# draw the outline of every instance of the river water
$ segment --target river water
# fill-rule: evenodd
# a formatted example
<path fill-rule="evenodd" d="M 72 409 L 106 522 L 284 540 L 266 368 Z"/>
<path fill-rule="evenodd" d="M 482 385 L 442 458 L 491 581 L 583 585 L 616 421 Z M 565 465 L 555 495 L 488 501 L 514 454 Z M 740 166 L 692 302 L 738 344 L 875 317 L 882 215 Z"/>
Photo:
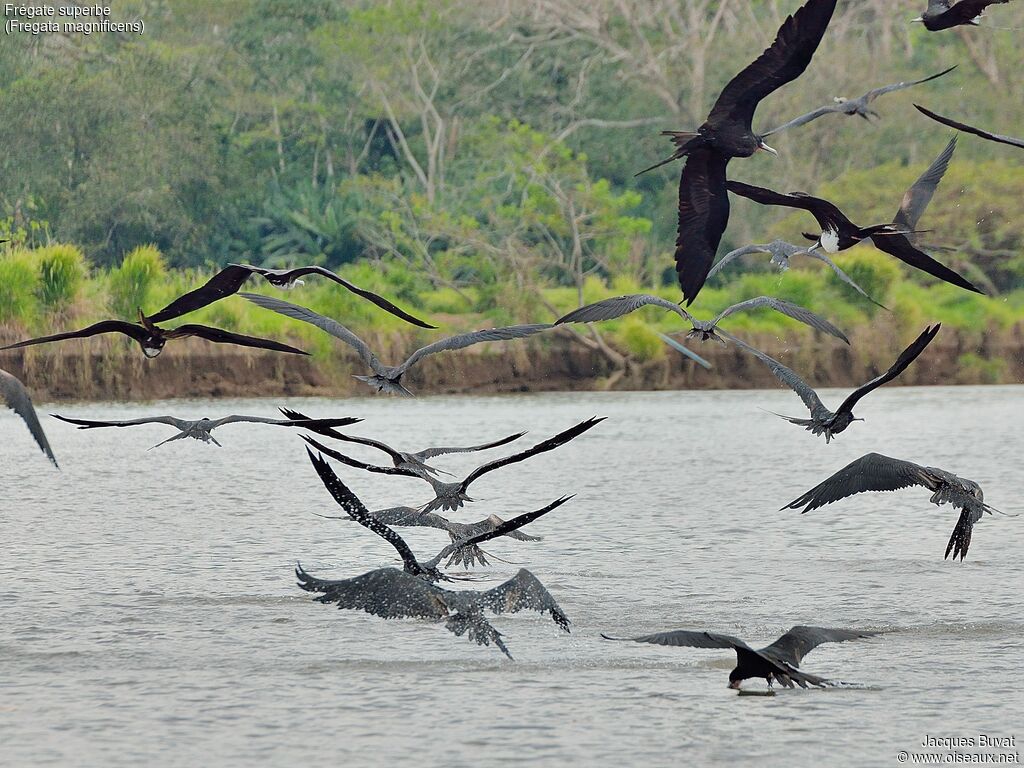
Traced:
<path fill-rule="evenodd" d="M 0 411 L 0 605 L 0 765 L 83 765 L 514 765 L 895 765 L 899 751 L 921 752 L 924 738 L 995 736 L 1023 738 L 1024 518 L 987 517 L 978 525 L 965 563 L 941 558 L 957 513 L 930 505 L 926 489 L 863 495 L 805 515 L 778 508 L 864 452 L 875 451 L 947 469 L 982 483 L 988 503 L 1010 513 L 1020 512 L 1024 387 L 887 388 L 861 401 L 857 424 L 828 445 L 760 409 L 801 415 L 800 401 L 786 391 L 546 394 L 533 396 L 288 401 L 315 416 L 362 416 L 353 433 L 377 436 L 401 448 L 480 442 L 528 428 L 520 443 L 490 452 L 436 460 L 457 474 L 597 414 L 609 420 L 559 450 L 484 476 L 457 520 L 528 511 L 570 492 L 577 498 L 530 526 L 543 542 L 491 541 L 484 549 L 508 561 L 478 572 L 490 588 L 526 565 L 544 582 L 574 623 L 569 636 L 540 614 L 522 613 L 494 619 L 516 661 L 423 622 L 380 619 L 315 603 L 293 584 L 296 559 L 315 574 L 339 579 L 397 561 L 389 544 L 355 524 L 315 517 L 340 513 L 314 474 L 293 429 L 231 424 L 214 433 L 224 448 L 186 440 L 146 450 L 172 433 L 162 426 L 82 431 L 48 418 L 45 425 L 63 470 L 53 471 L 12 413 Z M 629 635 L 676 628 L 710 629 L 762 644 L 796 623 L 888 630 L 880 639 L 820 646 L 802 664 L 811 673 L 859 684 L 842 689 L 784 691 L 773 697 L 740 697 L 726 688 L 733 652 L 606 642 L 598 632 Z M 79 417 L 274 415 L 276 402 L 252 400 L 64 405 L 44 409 Z M 370 508 L 425 502 L 431 496 L 422 482 L 336 468 Z M 448 541 L 440 530 L 401 528 L 414 550 L 429 557 Z M 347 445 L 354 456 L 387 463 L 377 451 Z M 845 393 L 826 391 L 826 402 L 838 403 Z"/>

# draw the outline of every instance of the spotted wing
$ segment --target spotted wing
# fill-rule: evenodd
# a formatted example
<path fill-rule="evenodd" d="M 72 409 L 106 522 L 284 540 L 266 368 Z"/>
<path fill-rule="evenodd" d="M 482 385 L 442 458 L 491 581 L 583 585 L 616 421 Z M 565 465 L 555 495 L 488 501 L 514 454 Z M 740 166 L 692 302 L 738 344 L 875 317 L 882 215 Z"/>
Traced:
<path fill-rule="evenodd" d="M 646 294 L 634 294 L 614 297 L 595 302 L 575 310 L 558 319 L 555 324 L 591 322 L 616 319 L 646 306 L 653 305 L 676 313 L 688 320 L 693 320 L 689 314 L 675 303 L 657 296 Z"/>
<path fill-rule="evenodd" d="M 422 579 L 395 568 L 380 568 L 353 578 L 337 580 L 323 580 L 308 574 L 299 564 L 295 571 L 299 587 L 306 591 L 320 594 L 319 602 L 336 604 L 339 609 L 361 610 L 386 619 L 399 618 L 416 618 L 432 620 L 442 620 L 450 614 L 441 596 L 444 591 Z"/>
<path fill-rule="evenodd" d="M 791 629 L 772 644 L 762 649 L 760 653 L 798 668 L 805 655 L 818 646 L 827 642 L 841 642 L 877 636 L 880 632 L 842 629 L 832 629 L 819 627 L 798 625 Z"/>
<path fill-rule="evenodd" d="M 567 633 L 571 622 L 542 583 L 528 569 L 520 569 L 516 575 L 499 586 L 481 593 L 479 597 L 481 605 L 496 614 L 513 613 L 528 609 L 548 614 Z"/>
<path fill-rule="evenodd" d="M 0 368 L 0 392 L 7 407 L 21 417 L 40 448 L 56 467 L 59 467 L 39 420 L 27 389 L 16 377 Z"/>
<path fill-rule="evenodd" d="M 716 325 L 721 320 L 737 312 L 766 307 L 799 321 L 815 329 L 829 334 L 849 344 L 849 340 L 840 330 L 823 318 L 807 309 L 783 300 L 772 297 L 761 296 L 738 303 L 727 308 L 716 317 L 714 321 Z"/>
<path fill-rule="evenodd" d="M 358 498 L 337 476 L 326 461 L 320 456 L 316 456 L 307 448 L 309 458 L 324 485 L 341 508 L 360 524 L 382 537 L 394 547 L 407 567 L 418 573 L 420 569 L 415 556 L 404 540 L 393 530 L 373 517 Z"/>
<path fill-rule="evenodd" d="M 243 265 L 231 264 L 216 274 L 200 287 L 181 296 L 153 315 L 146 318 L 153 323 L 161 323 L 202 308 L 216 301 L 236 293 L 251 275 L 254 269 Z"/>
<path fill-rule="evenodd" d="M 1024 148 L 1024 140 L 988 132 L 951 119 L 937 114 L 925 108 L 915 104 L 916 108 L 925 115 L 936 121 L 958 130 L 975 135 L 988 140 L 1020 148 Z"/>
<path fill-rule="evenodd" d="M 554 327 L 550 324 L 528 324 L 475 331 L 446 338 L 417 350 L 404 362 L 396 370 L 396 375 L 401 375 L 421 359 L 427 355 L 464 348 L 479 343 L 524 338 Z"/>
<path fill-rule="evenodd" d="M 892 491 L 918 485 L 934 490 L 938 487 L 936 481 L 926 469 L 914 463 L 889 457 L 875 453 L 869 453 L 852 462 L 815 487 L 788 504 L 781 509 L 801 509 L 804 513 L 861 492 Z"/>
<path fill-rule="evenodd" d="M 740 123 L 749 130 L 755 110 L 761 100 L 782 86 L 794 80 L 802 74 L 809 64 L 829 24 L 836 6 L 836 0 L 808 0 L 796 13 L 786 19 L 780 27 L 773 43 L 753 62 L 731 80 L 722 91 L 708 118 L 708 124 L 718 127 L 731 122 Z"/>
<path fill-rule="evenodd" d="M 929 167 L 914 183 L 906 192 L 901 202 L 900 207 L 893 220 L 895 225 L 906 232 L 913 233 L 917 226 L 918 222 L 931 200 L 947 169 L 957 144 L 957 139 L 955 135 L 948 143 L 945 148 Z M 908 237 L 913 243 L 917 237 L 911 233 Z"/>

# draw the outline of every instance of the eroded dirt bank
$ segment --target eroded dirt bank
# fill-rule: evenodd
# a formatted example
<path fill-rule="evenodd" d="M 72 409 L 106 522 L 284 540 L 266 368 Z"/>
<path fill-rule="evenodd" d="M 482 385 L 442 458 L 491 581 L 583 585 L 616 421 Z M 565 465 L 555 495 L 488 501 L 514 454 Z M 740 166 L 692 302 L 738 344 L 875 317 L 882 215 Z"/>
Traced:
<path fill-rule="evenodd" d="M 80 342 L 1 353 L 0 366 L 24 380 L 37 402 L 64 400 L 145 400 L 184 397 L 356 396 L 373 394 L 368 387 L 350 376 L 363 371 L 358 360 L 341 348 L 326 358 L 275 354 L 191 341 L 171 346 L 157 359 L 145 360 L 136 348 L 118 340 L 93 339 Z M 590 350 L 561 332 L 524 342 L 491 345 L 428 357 L 403 380 L 417 394 L 592 390 L 597 389 L 634 390 L 758 388 L 779 386 L 763 364 L 741 351 L 712 342 L 692 346 L 715 366 L 709 372 L 671 351 L 659 359 L 619 366 L 598 351 Z M 1024 383 L 1024 330 L 1018 329 L 983 335 L 944 330 L 921 358 L 897 381 L 905 385 Z M 863 382 L 889 365 L 900 347 L 876 328 L 853 335 L 851 348 L 825 338 L 803 338 L 789 342 L 770 337 L 747 339 L 819 386 L 852 386 Z M 400 359 L 407 350 L 401 338 L 378 339 L 388 358 Z"/>

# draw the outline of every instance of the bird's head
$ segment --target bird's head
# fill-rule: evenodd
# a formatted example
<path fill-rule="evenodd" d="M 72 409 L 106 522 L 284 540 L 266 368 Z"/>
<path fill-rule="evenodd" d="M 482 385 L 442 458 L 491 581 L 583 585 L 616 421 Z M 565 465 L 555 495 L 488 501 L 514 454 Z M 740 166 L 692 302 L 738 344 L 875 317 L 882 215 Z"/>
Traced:
<path fill-rule="evenodd" d="M 757 136 L 757 151 L 764 151 L 778 157 L 778 151 L 766 144 L 762 136 Z"/>
<path fill-rule="evenodd" d="M 730 672 L 728 688 L 730 689 L 739 690 L 742 682 L 742 678 L 738 670 L 735 669 Z"/>
<path fill-rule="evenodd" d="M 150 358 L 155 358 L 161 353 L 166 343 L 166 339 L 158 335 L 150 335 L 140 343 L 145 357 Z"/>

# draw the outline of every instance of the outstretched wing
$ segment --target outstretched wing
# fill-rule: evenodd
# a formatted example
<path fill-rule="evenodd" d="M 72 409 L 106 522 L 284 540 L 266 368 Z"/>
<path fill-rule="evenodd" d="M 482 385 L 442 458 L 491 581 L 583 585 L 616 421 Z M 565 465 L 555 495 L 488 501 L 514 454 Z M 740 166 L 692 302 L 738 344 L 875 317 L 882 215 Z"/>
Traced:
<path fill-rule="evenodd" d="M 31 339 L 0 347 L 0 349 L 14 349 L 34 345 L 76 338 L 83 338 L 106 333 L 121 333 L 141 342 L 149 336 L 148 332 L 141 326 L 123 321 L 113 320 L 109 320 L 96 323 L 80 330 L 61 333 Z"/>
<path fill-rule="evenodd" d="M 955 561 L 958 557 L 962 562 L 968 551 L 972 537 L 973 527 L 981 518 L 983 514 L 983 506 L 970 504 L 963 507 L 959 518 L 952 532 L 945 551 L 944 559 L 949 558 L 951 552 Z"/>
<path fill-rule="evenodd" d="M 528 324 L 476 331 L 446 338 L 417 350 L 403 363 L 396 370 L 397 375 L 403 374 L 418 361 L 427 355 L 464 348 L 478 343 L 523 338 L 554 327 L 550 324 Z"/>
<path fill-rule="evenodd" d="M 276 341 L 238 334 L 224 330 L 202 325 L 189 324 L 180 326 L 165 333 L 167 338 L 179 338 L 192 336 L 216 343 L 223 343 L 302 355 L 309 355 L 305 351 Z"/>
<path fill-rule="evenodd" d="M 954 65 L 936 74 L 920 79 L 912 81 L 904 81 L 873 89 L 868 92 L 864 95 L 868 102 L 873 101 L 880 96 L 928 82 L 943 76 L 956 69 L 959 65 Z"/>
<path fill-rule="evenodd" d="M 793 371 L 781 363 L 760 350 L 734 337 L 730 337 L 731 341 L 741 348 L 752 354 L 763 362 L 780 382 L 794 391 L 801 399 L 813 416 L 815 412 L 826 409 L 816 392 Z"/>
<path fill-rule="evenodd" d="M 805 655 L 818 646 L 827 642 L 841 642 L 878 636 L 881 632 L 840 629 L 832 629 L 819 627 L 798 625 L 791 629 L 772 644 L 762 649 L 760 653 L 798 668 Z"/>
<path fill-rule="evenodd" d="M 442 550 L 428 565 L 435 565 L 456 551 L 466 547 L 471 547 L 500 536 L 513 532 L 555 509 L 570 500 L 573 495 L 563 497 L 540 509 L 519 515 L 509 520 L 500 523 L 481 533 L 454 541 Z"/>
<path fill-rule="evenodd" d="M 380 474 L 398 475 L 421 478 L 429 482 L 430 478 L 423 473 L 410 469 L 398 467 L 386 467 L 366 464 L 327 447 L 307 435 L 301 435 L 302 439 L 324 454 L 349 466 Z"/>
<path fill-rule="evenodd" d="M 733 261 L 746 255 L 754 253 L 763 253 L 767 252 L 763 245 L 748 245 L 730 252 L 723 256 L 712 268 L 709 272 L 706 279 L 710 280 L 727 265 Z"/>
<path fill-rule="evenodd" d="M 474 452 L 481 451 L 501 446 L 517 440 L 526 434 L 526 432 L 520 432 L 488 443 L 467 447 L 446 447 L 430 448 L 411 454 L 416 458 L 422 461 L 441 455 L 456 453 Z"/>
<path fill-rule="evenodd" d="M 869 295 L 824 253 L 818 250 L 812 251 L 804 250 L 800 254 L 818 260 L 826 264 L 840 280 L 850 286 L 862 296 L 872 303 L 884 309 L 888 308 L 876 301 Z"/>
<path fill-rule="evenodd" d="M 542 583 L 528 569 L 520 569 L 516 575 L 497 587 L 479 594 L 480 605 L 487 608 L 496 614 L 513 613 L 528 609 L 549 614 L 559 627 L 568 633 L 571 622 Z"/>
<path fill-rule="evenodd" d="M 309 430 L 321 435 L 342 441 L 365 445 L 376 448 L 388 454 L 397 463 L 404 461 L 404 457 L 397 451 L 379 441 L 369 438 L 345 435 L 332 428 L 320 425 L 316 426 L 304 426 Z M 308 416 L 292 409 L 286 408 L 279 408 L 280 412 L 288 419 L 299 420 L 309 420 Z"/>
<path fill-rule="evenodd" d="M 803 193 L 780 193 L 770 189 L 735 181 L 727 181 L 728 191 L 763 205 L 782 206 L 806 210 L 814 216 L 822 230 L 846 227 L 857 229 L 853 224 L 837 206 L 829 201 Z"/>
<path fill-rule="evenodd" d="M 739 650 L 753 650 L 743 640 L 728 635 L 703 631 L 683 630 L 676 630 L 629 638 L 612 637 L 602 633 L 602 637 L 609 640 L 641 642 L 666 646 L 681 647 L 712 648 L 729 648 Z"/>
<path fill-rule="evenodd" d="M 357 286 L 341 277 L 332 271 L 321 266 L 308 266 L 289 270 L 256 270 L 261 274 L 272 272 L 294 279 L 309 274 L 316 274 L 327 278 L 341 285 L 349 291 L 367 300 L 389 313 L 414 325 L 431 330 L 437 327 L 425 322 L 406 312 L 385 298 L 375 293 Z"/>
<path fill-rule="evenodd" d="M 840 330 L 823 318 L 807 309 L 783 300 L 772 297 L 760 296 L 735 304 L 721 312 L 714 320 L 715 325 L 723 319 L 737 312 L 766 307 L 797 320 L 811 327 L 829 334 L 849 344 L 849 340 Z"/>
<path fill-rule="evenodd" d="M 1024 148 L 1024 140 L 988 132 L 951 119 L 937 114 L 919 105 L 913 105 L 921 112 L 932 119 L 943 124 L 961 131 L 975 135 L 988 140 L 1013 146 L 1020 148 Z"/>
<path fill-rule="evenodd" d="M 334 603 L 341 609 L 361 610 L 386 619 L 397 618 L 414 618 L 441 620 L 448 616 L 449 610 L 440 596 L 444 591 L 422 579 L 395 568 L 385 568 L 377 569 L 353 578 L 337 580 L 322 580 L 309 574 L 298 564 L 295 571 L 299 587 L 306 591 L 320 594 L 317 600 L 323 603 Z"/>
<path fill-rule="evenodd" d="M 16 377 L 0 368 L 0 392 L 7 407 L 13 411 L 22 418 L 39 447 L 55 466 L 59 467 L 39 420 L 27 389 Z"/>
<path fill-rule="evenodd" d="M 765 137 L 793 128 L 798 127 L 815 120 L 827 114 L 843 111 L 840 106 L 834 104 L 820 107 L 762 134 Z"/>
<path fill-rule="evenodd" d="M 900 355 L 890 368 L 884 373 L 858 388 L 846 398 L 837 411 L 837 413 L 851 411 L 856 403 L 863 397 L 875 389 L 894 379 L 901 373 L 919 356 L 935 337 L 941 327 L 940 323 L 925 329 Z"/>
<path fill-rule="evenodd" d="M 337 476 L 322 456 L 316 456 L 307 447 L 307 453 L 323 484 L 342 509 L 359 523 L 388 541 L 397 551 L 408 569 L 419 572 L 420 567 L 412 551 L 400 536 L 386 525 L 375 519 L 356 496 Z"/>
<path fill-rule="evenodd" d="M 897 258 L 911 266 L 934 276 L 939 279 L 975 293 L 984 294 L 984 292 L 968 280 L 917 248 L 909 240 L 905 234 L 895 233 L 882 237 L 873 237 L 872 241 L 876 248 Z"/>
<path fill-rule="evenodd" d="M 630 313 L 645 306 L 652 305 L 674 312 L 689 321 L 693 321 L 691 315 L 676 303 L 657 296 L 646 294 L 634 294 L 614 297 L 595 302 L 575 310 L 556 320 L 555 324 L 593 322 L 614 319 Z"/>
<path fill-rule="evenodd" d="M 934 194 L 946 171 L 957 145 L 957 137 L 954 136 L 939 155 L 928 168 L 905 193 L 893 221 L 896 226 L 908 233 L 913 233 L 917 226 L 919 220 L 932 199 Z M 912 243 L 917 237 L 913 234 L 907 234 Z"/>
<path fill-rule="evenodd" d="M 708 124 L 715 126 L 729 122 L 740 122 L 749 130 L 756 108 L 761 100 L 782 86 L 800 76 L 809 64 L 831 20 L 837 0 L 809 0 L 780 26 L 774 41 L 759 57 L 731 80 L 722 91 L 707 120 Z"/>
<path fill-rule="evenodd" d="M 592 417 L 536 445 L 525 451 L 488 463 L 477 468 L 467 476 L 461 485 L 463 491 L 476 479 L 489 472 L 511 464 L 520 462 L 542 453 L 550 451 L 572 440 L 603 421 L 606 417 Z"/>
<path fill-rule="evenodd" d="M 380 362 L 365 343 L 351 331 L 336 321 L 316 313 L 309 309 L 275 298 L 257 294 L 241 293 L 242 297 L 260 306 L 288 317 L 308 323 L 343 341 L 354 349 L 362 361 L 376 373 L 380 371 Z"/>
<path fill-rule="evenodd" d="M 110 421 L 77 419 L 50 414 L 55 418 L 64 422 L 77 425 L 79 429 L 87 429 L 107 427 L 127 427 L 155 423 L 166 424 L 181 430 L 186 429 L 192 422 L 168 416 L 145 417 L 128 420 L 114 420 Z"/>
<path fill-rule="evenodd" d="M 858 493 L 873 491 L 892 491 L 917 485 L 933 490 L 937 487 L 936 481 L 925 468 L 911 462 L 896 459 L 875 453 L 869 453 L 852 462 L 821 483 L 782 508 L 801 509 L 804 513 Z"/>
<path fill-rule="evenodd" d="M 729 158 L 717 152 L 705 148 L 691 152 L 686 159 L 680 178 L 678 197 L 678 221 L 675 258 L 677 276 L 686 304 L 691 305 L 705 283 L 729 219 L 730 206 L 726 187 L 727 179 L 726 174 Z"/>
<path fill-rule="evenodd" d="M 298 419 L 278 419 L 240 415 L 233 415 L 214 420 L 211 429 L 231 423 L 255 423 L 308 429 L 312 431 L 325 430 L 340 426 L 345 426 L 364 421 L 360 418 L 350 417 L 315 419 L 302 418 Z"/>
<path fill-rule="evenodd" d="M 199 309 L 228 296 L 235 294 L 250 276 L 255 269 L 241 265 L 231 264 L 216 274 L 200 287 L 181 296 L 153 315 L 146 318 L 152 323 L 162 323 Z"/>

